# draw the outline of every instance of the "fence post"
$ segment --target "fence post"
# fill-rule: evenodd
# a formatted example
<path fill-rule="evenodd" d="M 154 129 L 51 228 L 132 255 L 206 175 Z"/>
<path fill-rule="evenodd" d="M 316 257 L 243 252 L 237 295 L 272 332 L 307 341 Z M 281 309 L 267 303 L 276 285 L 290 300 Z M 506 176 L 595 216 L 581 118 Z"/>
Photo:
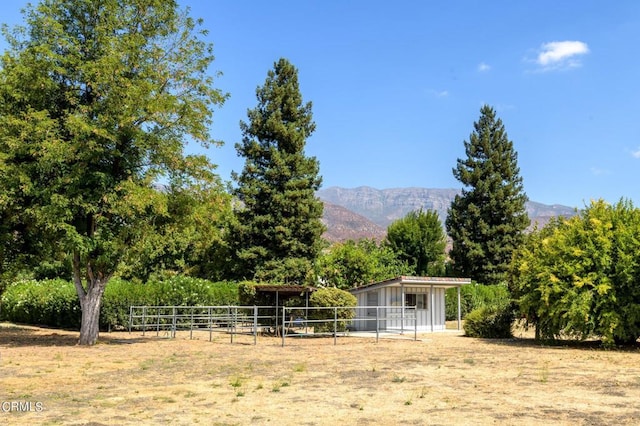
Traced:
<path fill-rule="evenodd" d="M 209 335 L 209 340 L 211 343 L 212 339 L 212 308 L 210 307 L 208 307 L 208 317 Z"/>
<path fill-rule="evenodd" d="M 457 288 L 457 331 L 461 330 L 461 288 L 459 285 Z M 445 330 L 446 328 L 446 322 L 445 324 Z"/>
<path fill-rule="evenodd" d="M 156 337 L 160 336 L 159 335 L 160 321 L 160 307 L 156 307 L 157 313 L 156 330 Z M 144 336 L 144 333 L 143 334 Z"/>
<path fill-rule="evenodd" d="M 285 345 L 285 322 L 286 308 L 284 305 L 282 308 L 282 330 L 281 334 L 282 342 L 282 347 L 286 346 Z M 276 334 L 277 332 L 277 316 L 278 318 L 277 309 L 277 305 L 276 308 Z"/>
<path fill-rule="evenodd" d="M 172 328 L 172 337 L 175 338 L 176 336 L 177 317 L 177 310 L 175 306 L 173 306 L 172 311 L 173 311 Z"/>
<path fill-rule="evenodd" d="M 258 314 L 258 310 L 257 306 L 254 305 L 254 317 L 253 321 L 254 329 L 254 345 L 257 345 L 257 337 L 258 323 L 257 319 Z"/>
<path fill-rule="evenodd" d="M 334 345 L 338 344 L 337 343 L 337 307 L 334 307 Z"/>
<path fill-rule="evenodd" d="M 191 310 L 190 323 L 190 340 L 192 340 L 193 333 L 194 319 L 194 308 L 193 306 L 189 309 Z"/>
<path fill-rule="evenodd" d="M 233 343 L 235 331 L 236 331 L 236 324 L 237 308 L 231 306 L 230 310 L 231 320 L 230 324 L 231 328 L 231 343 Z"/>
<path fill-rule="evenodd" d="M 414 309 L 414 341 L 417 341 L 417 327 L 418 323 L 417 312 L 417 305 Z"/>
<path fill-rule="evenodd" d="M 142 322 L 143 336 L 145 336 L 146 326 L 146 322 L 145 318 L 146 312 L 146 306 L 143 307 L 142 318 Z"/>
<path fill-rule="evenodd" d="M 227 306 L 227 319 L 226 317 L 227 323 L 227 330 L 229 334 L 230 332 L 231 337 L 230 338 L 231 343 L 233 343 L 233 337 L 231 327 L 231 310 L 230 306 Z"/>
<path fill-rule="evenodd" d="M 379 339 L 379 306 L 376 306 L 376 320 L 375 318 L 376 324 L 375 328 L 376 330 L 376 343 L 378 343 Z"/>

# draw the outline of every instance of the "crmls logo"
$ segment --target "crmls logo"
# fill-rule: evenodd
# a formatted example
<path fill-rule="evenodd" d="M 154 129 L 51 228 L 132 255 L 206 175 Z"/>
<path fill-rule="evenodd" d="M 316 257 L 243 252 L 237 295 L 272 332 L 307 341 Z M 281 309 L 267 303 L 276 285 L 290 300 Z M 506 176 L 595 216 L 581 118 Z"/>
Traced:
<path fill-rule="evenodd" d="M 34 411 L 39 412 L 43 410 L 43 406 L 42 402 L 20 401 L 4 401 L 0 403 L 0 412 L 29 412 Z"/>

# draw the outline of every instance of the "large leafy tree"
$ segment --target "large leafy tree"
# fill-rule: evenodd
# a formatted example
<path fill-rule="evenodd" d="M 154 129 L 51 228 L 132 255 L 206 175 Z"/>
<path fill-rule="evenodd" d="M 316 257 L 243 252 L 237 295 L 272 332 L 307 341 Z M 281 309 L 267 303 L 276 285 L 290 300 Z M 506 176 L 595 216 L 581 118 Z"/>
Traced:
<path fill-rule="evenodd" d="M 321 236 L 325 228 L 321 222 L 323 205 L 315 195 L 321 184 L 318 159 L 304 155 L 306 142 L 316 127 L 312 119 L 311 102 L 303 103 L 299 87 L 297 70 L 287 59 L 279 59 L 269 72 L 264 85 L 257 89 L 258 106 L 248 111 L 249 122 L 240 122 L 244 140 L 236 146 L 238 154 L 246 159 L 242 173 L 233 175 L 238 185 L 234 193 L 243 205 L 237 212 L 238 222 L 230 244 L 237 259 L 236 275 L 240 278 L 245 278 L 292 283 L 301 283 L 312 279 L 314 263 L 323 245 Z"/>
<path fill-rule="evenodd" d="M 515 252 L 510 277 L 511 291 L 527 321 L 536 326 L 537 337 L 552 338 L 571 336 L 582 339 L 592 336 L 601 336 L 604 344 L 635 342 L 640 335 L 640 220 L 640 210 L 634 207 L 631 202 L 623 200 L 612 206 L 601 200 L 594 202 L 577 216 L 568 219 L 560 218 L 553 221 L 542 229 L 531 234 L 524 245 Z"/>
<path fill-rule="evenodd" d="M 415 269 L 415 273 L 419 275 L 430 275 L 434 276 L 441 275 L 444 271 L 446 238 L 437 212 L 430 210 L 425 211 L 421 209 L 417 211 L 411 211 L 404 217 L 393 222 L 387 229 L 386 243 L 401 260 L 405 261 Z"/>
<path fill-rule="evenodd" d="M 513 143 L 509 140 L 502 121 L 497 117 L 493 108 L 486 105 L 481 108 L 479 120 L 474 123 L 474 131 L 464 143 L 466 158 L 458 160 L 452 174 L 464 185 L 461 194 L 456 196 L 449 209 L 446 224 L 447 231 L 453 242 L 453 246 L 449 254 L 453 264 L 453 270 L 459 275 L 467 276 L 481 283 L 490 284 L 504 281 L 513 252 L 522 243 L 523 233 L 530 222 L 525 209 L 525 204 L 528 199 L 524 191 Z"/>
<path fill-rule="evenodd" d="M 170 0 L 44 0 L 36 6 L 28 6 L 25 12 L 26 26 L 4 31 L 10 47 L 2 56 L 0 77 L 0 210 L 22 228 L 32 230 L 42 243 L 57 245 L 70 256 L 75 286 L 83 309 L 79 343 L 87 346 L 97 341 L 100 303 L 106 285 L 130 247 L 153 229 L 157 220 L 170 214 L 168 195 L 157 189 L 158 181 L 173 187 L 196 184 L 216 186 L 218 180 L 209 161 L 204 156 L 186 156 L 183 151 L 186 139 L 206 145 L 212 142 L 209 132 L 213 106 L 220 105 L 226 96 L 214 87 L 208 68 L 213 59 L 211 46 L 202 40 L 201 26 Z"/>
<path fill-rule="evenodd" d="M 152 231 L 146 233 L 130 249 L 117 271 L 118 276 L 135 281 L 146 281 L 153 274 L 173 275 L 180 274 L 216 280 L 222 278 L 221 272 L 224 260 L 224 243 L 223 234 L 232 213 L 230 196 L 220 183 L 216 185 L 180 185 L 164 188 L 168 213 L 155 219 Z"/>
<path fill-rule="evenodd" d="M 380 281 L 403 275 L 415 275 L 415 269 L 406 261 L 400 260 L 390 247 L 384 244 L 378 244 L 373 240 L 364 239 L 357 241 L 349 240 L 342 243 L 336 243 L 320 256 L 318 263 L 319 277 L 324 284 L 346 290 L 373 282 Z"/>

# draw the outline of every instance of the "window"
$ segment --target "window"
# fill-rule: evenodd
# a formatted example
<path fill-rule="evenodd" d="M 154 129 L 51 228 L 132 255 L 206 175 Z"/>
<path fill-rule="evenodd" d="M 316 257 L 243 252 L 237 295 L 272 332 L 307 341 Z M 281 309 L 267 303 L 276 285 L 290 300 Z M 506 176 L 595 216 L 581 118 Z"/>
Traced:
<path fill-rule="evenodd" d="M 422 294 L 407 293 L 405 296 L 405 306 L 414 306 L 418 309 L 427 309 L 427 294 L 422 293 Z"/>

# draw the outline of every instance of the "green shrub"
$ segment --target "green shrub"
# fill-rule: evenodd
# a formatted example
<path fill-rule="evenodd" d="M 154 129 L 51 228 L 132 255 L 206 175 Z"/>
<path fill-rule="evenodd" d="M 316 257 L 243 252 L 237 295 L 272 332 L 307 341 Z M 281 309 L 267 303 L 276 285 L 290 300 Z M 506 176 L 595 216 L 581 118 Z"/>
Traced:
<path fill-rule="evenodd" d="M 472 311 L 479 308 L 492 306 L 501 307 L 510 304 L 510 294 L 506 285 L 484 285 L 475 283 L 470 285 L 465 285 L 461 287 L 461 316 L 464 318 Z M 445 301 L 445 310 L 446 320 L 453 320 L 457 319 L 457 288 L 447 289 Z"/>
<path fill-rule="evenodd" d="M 149 290 L 151 287 L 144 284 L 137 284 L 116 278 L 110 280 L 106 288 L 103 296 L 100 314 L 100 325 L 102 329 L 114 330 L 126 327 L 129 321 L 129 316 L 130 306 L 135 305 L 147 305 L 154 304 Z"/>
<path fill-rule="evenodd" d="M 465 317 L 464 330 L 466 335 L 470 337 L 487 338 L 507 338 L 512 337 L 512 324 L 514 320 L 514 311 L 512 305 L 506 305 L 502 306 L 485 306 L 474 310 Z"/>
<path fill-rule="evenodd" d="M 148 299 L 148 304 L 163 306 L 225 305 L 234 304 L 238 304 L 238 288 L 237 284 L 226 282 L 214 283 L 204 279 L 177 275 L 164 280 L 154 279 L 150 279 L 144 286 L 148 287 L 147 291 Z"/>
<path fill-rule="evenodd" d="M 127 328 L 129 319 L 129 306 L 134 305 L 156 305 L 187 306 L 204 305 L 213 306 L 238 304 L 238 284 L 227 282 L 211 282 L 206 280 L 188 277 L 175 276 L 165 280 L 151 281 L 145 284 L 137 284 L 119 279 L 110 280 L 103 296 L 100 314 L 100 326 L 102 330 Z M 76 329 L 80 327 L 81 313 L 78 297 L 74 285 L 67 281 L 56 279 L 38 281 L 34 280 L 22 281 L 9 285 L 0 299 L 0 319 L 14 322 Z"/>
<path fill-rule="evenodd" d="M 524 244 L 515 251 L 510 272 L 510 286 L 519 307 L 520 313 L 526 320 L 527 324 L 535 326 L 537 339 L 571 339 L 582 340 L 592 337 L 600 338 L 604 347 L 611 347 L 617 344 L 635 344 L 640 335 L 640 210 L 631 201 L 622 199 L 614 205 L 608 204 L 604 200 L 592 201 L 590 205 L 571 218 L 557 218 L 541 229 L 529 234 Z"/>
<path fill-rule="evenodd" d="M 175 276 L 165 279 L 152 279 L 144 284 L 137 284 L 113 278 L 106 287 L 101 310 L 100 324 L 103 329 L 114 329 L 127 327 L 129 319 L 129 307 L 133 305 L 182 306 L 221 306 L 238 304 L 238 285 L 230 282 L 214 282 L 197 278 L 182 276 Z"/>
<path fill-rule="evenodd" d="M 74 285 L 67 281 L 59 279 L 37 281 L 33 280 L 24 280 L 9 285 L 0 299 L 0 319 L 14 322 L 65 328 L 79 328 L 81 315 L 79 302 Z"/>
<path fill-rule="evenodd" d="M 310 297 L 309 302 L 311 307 L 322 308 L 338 307 L 337 312 L 332 309 L 312 309 L 309 316 L 311 320 L 325 320 L 334 319 L 337 313 L 338 320 L 342 320 L 337 322 L 337 331 L 345 331 L 348 324 L 348 320 L 355 317 L 355 310 L 353 309 L 357 303 L 357 298 L 348 292 L 337 288 L 322 288 L 315 291 Z M 314 324 L 315 331 L 320 332 L 329 332 L 334 330 L 334 326 L 333 322 L 327 322 Z"/>

